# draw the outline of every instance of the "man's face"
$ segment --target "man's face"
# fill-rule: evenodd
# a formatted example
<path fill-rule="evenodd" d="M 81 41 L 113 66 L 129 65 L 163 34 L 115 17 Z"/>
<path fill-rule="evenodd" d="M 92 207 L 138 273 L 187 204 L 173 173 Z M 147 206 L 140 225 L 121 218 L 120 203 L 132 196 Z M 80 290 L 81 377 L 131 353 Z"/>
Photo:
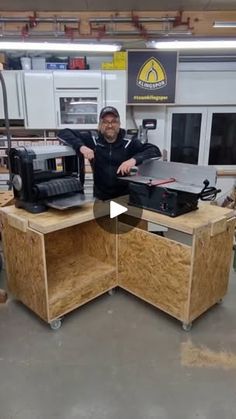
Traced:
<path fill-rule="evenodd" d="M 99 129 L 101 133 L 102 134 L 103 134 L 107 142 L 112 143 L 116 141 L 119 132 L 120 126 L 120 120 L 112 114 L 107 114 L 100 120 L 99 125 Z"/>

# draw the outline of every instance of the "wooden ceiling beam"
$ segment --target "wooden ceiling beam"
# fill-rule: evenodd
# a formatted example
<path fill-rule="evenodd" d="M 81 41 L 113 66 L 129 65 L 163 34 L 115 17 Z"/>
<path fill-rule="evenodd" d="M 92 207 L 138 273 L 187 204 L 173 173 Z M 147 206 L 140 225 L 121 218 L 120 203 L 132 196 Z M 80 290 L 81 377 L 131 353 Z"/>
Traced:
<path fill-rule="evenodd" d="M 183 11 L 181 14 L 177 11 L 164 11 L 120 12 L 114 13 L 113 11 L 85 12 L 70 12 L 64 11 L 57 13 L 51 12 L 36 12 L 36 16 L 43 18 L 53 17 L 57 18 L 77 18 L 80 23 L 77 25 L 78 33 L 78 37 L 96 37 L 96 25 L 93 24 L 93 34 L 91 31 L 91 26 L 89 19 L 109 18 L 109 22 L 105 24 L 105 28 L 122 32 L 133 31 L 134 27 L 133 16 L 136 15 L 136 27 L 138 19 L 148 18 L 161 18 L 166 17 L 175 18 L 176 20 L 174 25 L 164 22 L 143 22 L 142 30 L 148 35 L 149 31 L 167 30 L 173 26 L 175 31 L 180 30 L 184 31 L 190 28 L 194 36 L 209 36 L 213 37 L 236 36 L 236 28 L 214 28 L 213 25 L 215 20 L 226 21 L 236 21 L 236 11 L 209 11 Z M 32 24 L 32 16 L 35 16 L 35 11 L 21 12 L 8 12 L 0 11 L 0 33 L 11 31 L 21 31 L 24 23 L 16 22 L 1 23 L 1 18 L 6 17 L 10 18 L 21 17 L 25 17 L 29 19 L 29 24 Z M 44 22 L 39 22 L 31 31 L 47 32 L 55 28 L 54 23 Z M 116 17 L 130 18 L 130 22 L 115 22 Z M 66 26 L 72 27 L 76 30 L 74 23 Z M 63 22 L 58 25 L 63 29 Z M 104 36 L 107 34 L 105 29 Z"/>

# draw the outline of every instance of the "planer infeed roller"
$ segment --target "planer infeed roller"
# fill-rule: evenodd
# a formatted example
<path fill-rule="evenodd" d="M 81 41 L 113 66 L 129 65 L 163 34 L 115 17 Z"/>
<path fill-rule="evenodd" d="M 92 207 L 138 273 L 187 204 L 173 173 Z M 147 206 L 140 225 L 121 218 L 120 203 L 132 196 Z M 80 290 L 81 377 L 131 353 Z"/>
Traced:
<path fill-rule="evenodd" d="M 90 202 L 94 199 L 85 196 L 83 187 L 84 181 L 84 161 L 82 156 L 78 162 L 78 157 L 75 152 L 71 147 L 62 145 L 56 146 L 46 146 L 22 147 L 12 148 L 9 153 L 10 164 L 12 175 L 12 181 L 14 192 L 16 207 L 23 208 L 32 213 L 38 213 L 47 210 L 47 206 L 59 209 L 65 209 L 82 205 L 87 202 Z"/>

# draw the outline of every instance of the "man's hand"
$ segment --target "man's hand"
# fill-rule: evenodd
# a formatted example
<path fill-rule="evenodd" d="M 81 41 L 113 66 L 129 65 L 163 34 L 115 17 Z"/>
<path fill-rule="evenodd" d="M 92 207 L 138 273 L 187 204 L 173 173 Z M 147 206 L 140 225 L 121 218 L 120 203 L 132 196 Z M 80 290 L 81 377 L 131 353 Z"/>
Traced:
<path fill-rule="evenodd" d="M 119 173 L 123 175 L 125 174 L 129 174 L 130 171 L 132 167 L 134 167 L 136 164 L 136 160 L 133 158 L 132 158 L 128 160 L 123 162 L 119 167 L 117 171 L 117 174 L 119 174 Z"/>
<path fill-rule="evenodd" d="M 82 153 L 84 157 L 89 160 L 93 160 L 94 158 L 94 151 L 91 149 L 85 146 L 81 146 L 80 149 L 81 155 Z"/>

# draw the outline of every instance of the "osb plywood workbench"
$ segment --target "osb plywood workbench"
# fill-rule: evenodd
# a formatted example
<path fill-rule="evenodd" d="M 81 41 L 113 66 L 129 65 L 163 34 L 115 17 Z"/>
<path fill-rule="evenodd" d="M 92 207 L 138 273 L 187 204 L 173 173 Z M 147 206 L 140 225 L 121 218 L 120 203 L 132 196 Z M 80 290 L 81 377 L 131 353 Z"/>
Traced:
<path fill-rule="evenodd" d="M 12 204 L 14 200 L 14 196 L 12 191 L 0 191 L 0 207 L 4 207 L 4 206 Z M 5 303 L 7 300 L 7 294 L 5 290 L 0 289 L 0 304 L 3 303 Z M 0 253 L 0 271 L 2 268 L 2 261 L 1 250 Z M 0 237 L 1 235 L 1 230 L 0 232 Z"/>
<path fill-rule="evenodd" d="M 145 210 L 142 215 L 142 219 L 188 234 L 191 239 L 190 245 L 153 234 L 138 227 L 127 231 L 127 220 L 122 222 L 106 217 L 101 218 L 101 223 L 110 223 L 114 234 L 110 233 L 95 222 L 92 205 L 89 204 L 79 209 L 62 212 L 53 210 L 40 214 L 31 214 L 12 206 L 1 209 L 3 228 L 3 242 L 9 289 L 13 295 L 54 328 L 60 327 L 60 317 L 72 310 L 117 286 L 125 289 L 140 298 L 150 303 L 181 321 L 185 330 L 189 329 L 192 321 L 224 297 L 227 291 L 235 222 L 234 211 L 206 204 L 199 205 L 199 210 L 174 218 Z"/>

